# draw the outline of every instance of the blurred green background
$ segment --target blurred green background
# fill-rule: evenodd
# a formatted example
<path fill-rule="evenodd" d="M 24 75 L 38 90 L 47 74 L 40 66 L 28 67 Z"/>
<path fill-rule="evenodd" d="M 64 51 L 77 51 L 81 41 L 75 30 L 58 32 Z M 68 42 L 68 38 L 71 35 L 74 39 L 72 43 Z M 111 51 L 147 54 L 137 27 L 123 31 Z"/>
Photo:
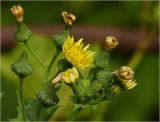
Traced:
<path fill-rule="evenodd" d="M 92 1 L 84 2 L 77 1 L 65 2 L 52 2 L 54 1 L 44 2 L 26 1 L 20 2 L 20 1 L 9 2 L 1 1 L 1 24 L 2 28 L 9 25 L 15 25 L 14 19 L 9 10 L 14 5 L 21 4 L 25 10 L 25 21 L 27 24 L 38 25 L 62 24 L 63 22 L 60 13 L 65 10 L 74 13 L 77 17 L 76 24 L 87 25 L 106 26 L 129 28 L 134 29 L 139 28 L 142 17 L 142 10 L 144 2 L 143 1 L 137 2 L 139 1 L 119 1 L 111 2 L 107 1 L 101 2 L 90 2 Z M 125 92 L 118 96 L 116 100 L 112 102 L 103 102 L 98 106 L 98 110 L 94 113 L 87 109 L 83 110 L 78 116 L 78 120 L 83 120 L 124 121 L 147 121 L 159 120 L 159 56 L 158 52 L 152 51 L 148 51 L 144 56 L 135 71 L 135 78 L 138 84 L 134 89 Z M 14 48 L 2 50 L 1 55 L 1 90 L 3 93 L 1 100 L 1 120 L 5 121 L 11 118 L 15 118 L 17 116 L 17 112 L 16 108 L 17 104 L 16 91 L 18 87 L 18 77 L 12 72 L 10 67 L 12 63 L 16 61 L 21 53 L 25 48 L 22 43 L 17 43 Z M 44 62 L 46 64 L 48 64 L 54 54 L 55 47 L 52 41 L 51 42 L 51 37 L 33 32 L 33 36 L 29 42 L 29 44 Z M 33 74 L 25 79 L 25 97 L 26 99 L 31 97 L 34 98 L 37 91 L 41 89 L 42 82 L 44 73 L 39 64 L 35 60 L 29 52 L 29 61 L 33 66 Z M 59 105 L 64 105 L 56 111 L 50 120 L 65 120 L 69 115 L 73 109 L 73 105 L 71 101 L 69 101 L 69 97 L 72 93 L 70 89 L 67 86 L 63 85 L 61 90 L 57 93 L 60 97 L 60 101 Z M 111 53 L 110 61 L 109 70 L 114 70 L 123 65 L 127 64 L 133 53 L 134 52 L 123 52 L 115 50 Z M 147 3 L 152 4 L 150 12 L 151 14 L 155 6 L 159 5 L 158 1 L 157 1 Z M 51 76 L 57 70 L 56 63 L 53 66 Z M 98 51 L 99 46 L 94 44 L 91 48 Z M 87 69 L 83 73 L 85 76 L 89 69 Z M 57 58 L 61 58 L 64 56 L 62 54 Z"/>

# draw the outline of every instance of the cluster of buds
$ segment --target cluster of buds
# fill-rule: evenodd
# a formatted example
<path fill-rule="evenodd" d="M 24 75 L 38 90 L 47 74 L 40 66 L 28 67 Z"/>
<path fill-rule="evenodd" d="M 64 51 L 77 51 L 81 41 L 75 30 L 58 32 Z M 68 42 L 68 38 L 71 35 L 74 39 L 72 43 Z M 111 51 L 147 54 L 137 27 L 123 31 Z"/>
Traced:
<path fill-rule="evenodd" d="M 120 70 L 119 68 L 115 73 L 116 76 L 122 85 L 127 89 L 131 89 L 137 85 L 137 84 L 133 78 L 134 77 L 134 73 L 132 69 L 131 68 L 126 66 L 122 66 L 121 68 L 120 66 Z"/>
<path fill-rule="evenodd" d="M 106 37 L 105 43 L 105 47 L 107 51 L 109 51 L 117 47 L 119 43 L 116 38 L 112 36 L 107 36 L 109 37 Z"/>
<path fill-rule="evenodd" d="M 17 22 L 22 22 L 23 20 L 23 16 L 24 12 L 22 7 L 19 5 L 15 6 L 14 6 L 10 9 L 11 13 L 15 16 Z"/>
<path fill-rule="evenodd" d="M 76 18 L 73 14 L 69 13 L 68 13 L 65 11 L 61 13 L 63 18 L 66 25 L 71 26 L 72 26 L 73 22 L 77 19 Z"/>
<path fill-rule="evenodd" d="M 52 80 L 52 84 L 55 84 L 61 81 L 61 80 L 65 82 L 66 84 L 70 84 L 75 83 L 76 79 L 80 78 L 79 77 L 79 74 L 76 68 L 74 67 L 72 68 L 67 69 L 65 72 L 63 72 L 59 73 L 56 78 Z"/>

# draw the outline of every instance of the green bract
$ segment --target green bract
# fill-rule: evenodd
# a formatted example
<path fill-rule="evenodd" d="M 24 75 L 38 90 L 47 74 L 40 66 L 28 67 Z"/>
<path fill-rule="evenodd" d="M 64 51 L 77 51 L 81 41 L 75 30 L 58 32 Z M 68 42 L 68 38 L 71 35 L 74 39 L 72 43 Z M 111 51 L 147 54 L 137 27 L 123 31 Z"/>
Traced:
<path fill-rule="evenodd" d="M 109 56 L 109 52 L 106 51 L 102 51 L 102 53 L 101 51 L 99 55 L 95 57 L 94 64 L 95 62 L 96 67 L 100 68 L 104 68 L 108 66 L 108 62 L 109 62 L 108 58 Z"/>
<path fill-rule="evenodd" d="M 17 30 L 15 34 L 16 38 L 16 40 L 22 42 L 26 42 L 30 39 L 31 35 L 32 35 L 30 30 L 26 27 L 24 23 L 22 22 L 18 23 L 20 22 L 17 22 Z"/>
<path fill-rule="evenodd" d="M 18 59 L 17 63 L 11 65 L 11 67 L 12 71 L 16 73 L 19 77 L 24 78 L 31 74 L 32 74 L 32 67 L 29 63 L 28 65 L 27 58 L 27 53 L 24 51 L 21 55 L 19 61 Z"/>
<path fill-rule="evenodd" d="M 46 107 L 58 105 L 56 104 L 59 102 L 59 98 L 58 97 L 55 93 L 53 89 L 48 89 L 46 90 L 40 91 L 37 95 L 37 99 L 39 100 L 42 105 Z"/>
<path fill-rule="evenodd" d="M 56 46 L 61 48 L 65 40 L 66 39 L 67 39 L 70 34 L 70 29 L 67 27 L 65 27 L 63 32 L 60 34 L 58 34 L 53 37 L 53 41 Z"/>

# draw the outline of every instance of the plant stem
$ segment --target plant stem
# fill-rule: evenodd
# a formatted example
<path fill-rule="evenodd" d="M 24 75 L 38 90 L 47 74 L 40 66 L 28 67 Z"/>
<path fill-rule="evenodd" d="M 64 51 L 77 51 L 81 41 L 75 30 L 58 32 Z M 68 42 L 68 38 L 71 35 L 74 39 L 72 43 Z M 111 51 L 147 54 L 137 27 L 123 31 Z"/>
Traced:
<path fill-rule="evenodd" d="M 23 78 L 20 77 L 19 80 L 20 78 L 20 85 L 19 89 L 20 95 L 20 100 L 22 109 L 23 117 L 24 122 L 26 120 L 25 116 L 25 112 L 24 107 L 25 107 L 23 95 Z"/>
<path fill-rule="evenodd" d="M 150 46 L 153 41 L 155 41 L 156 33 L 157 32 L 151 31 L 148 35 L 142 42 L 138 48 L 136 50 L 133 55 L 131 59 L 129 60 L 128 65 L 130 67 L 134 70 L 135 70 L 140 62 L 144 56 L 145 53 Z"/>
<path fill-rule="evenodd" d="M 81 107 L 77 108 L 77 109 L 73 111 L 68 120 L 68 121 L 72 121 L 76 120 L 77 115 L 81 112 L 82 108 L 83 107 Z"/>
<path fill-rule="evenodd" d="M 46 67 L 45 67 L 40 59 L 29 46 L 26 41 L 25 43 L 24 41 L 24 44 L 26 47 L 34 57 L 37 61 L 42 67 L 46 72 Z"/>
<path fill-rule="evenodd" d="M 60 49 L 56 47 L 56 51 L 51 61 L 48 66 L 46 72 L 45 70 L 44 83 L 47 84 L 48 83 L 48 79 L 51 68 L 53 64 L 60 52 Z M 59 71 L 56 73 L 57 74 Z"/>

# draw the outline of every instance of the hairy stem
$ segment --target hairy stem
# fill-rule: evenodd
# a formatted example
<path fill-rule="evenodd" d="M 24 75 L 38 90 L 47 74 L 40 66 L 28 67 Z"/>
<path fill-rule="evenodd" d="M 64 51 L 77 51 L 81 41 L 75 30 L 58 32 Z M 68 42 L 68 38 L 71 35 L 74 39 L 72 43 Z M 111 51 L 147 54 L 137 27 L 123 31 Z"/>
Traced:
<path fill-rule="evenodd" d="M 19 80 L 20 78 L 20 88 L 19 86 L 20 99 L 22 109 L 23 117 L 24 122 L 26 120 L 25 115 L 25 110 L 24 109 L 25 105 L 23 95 L 23 78 L 20 77 Z"/>
<path fill-rule="evenodd" d="M 40 59 L 29 46 L 25 41 L 24 44 L 26 47 L 34 57 L 44 70 L 46 71 L 46 67 L 45 67 Z"/>

